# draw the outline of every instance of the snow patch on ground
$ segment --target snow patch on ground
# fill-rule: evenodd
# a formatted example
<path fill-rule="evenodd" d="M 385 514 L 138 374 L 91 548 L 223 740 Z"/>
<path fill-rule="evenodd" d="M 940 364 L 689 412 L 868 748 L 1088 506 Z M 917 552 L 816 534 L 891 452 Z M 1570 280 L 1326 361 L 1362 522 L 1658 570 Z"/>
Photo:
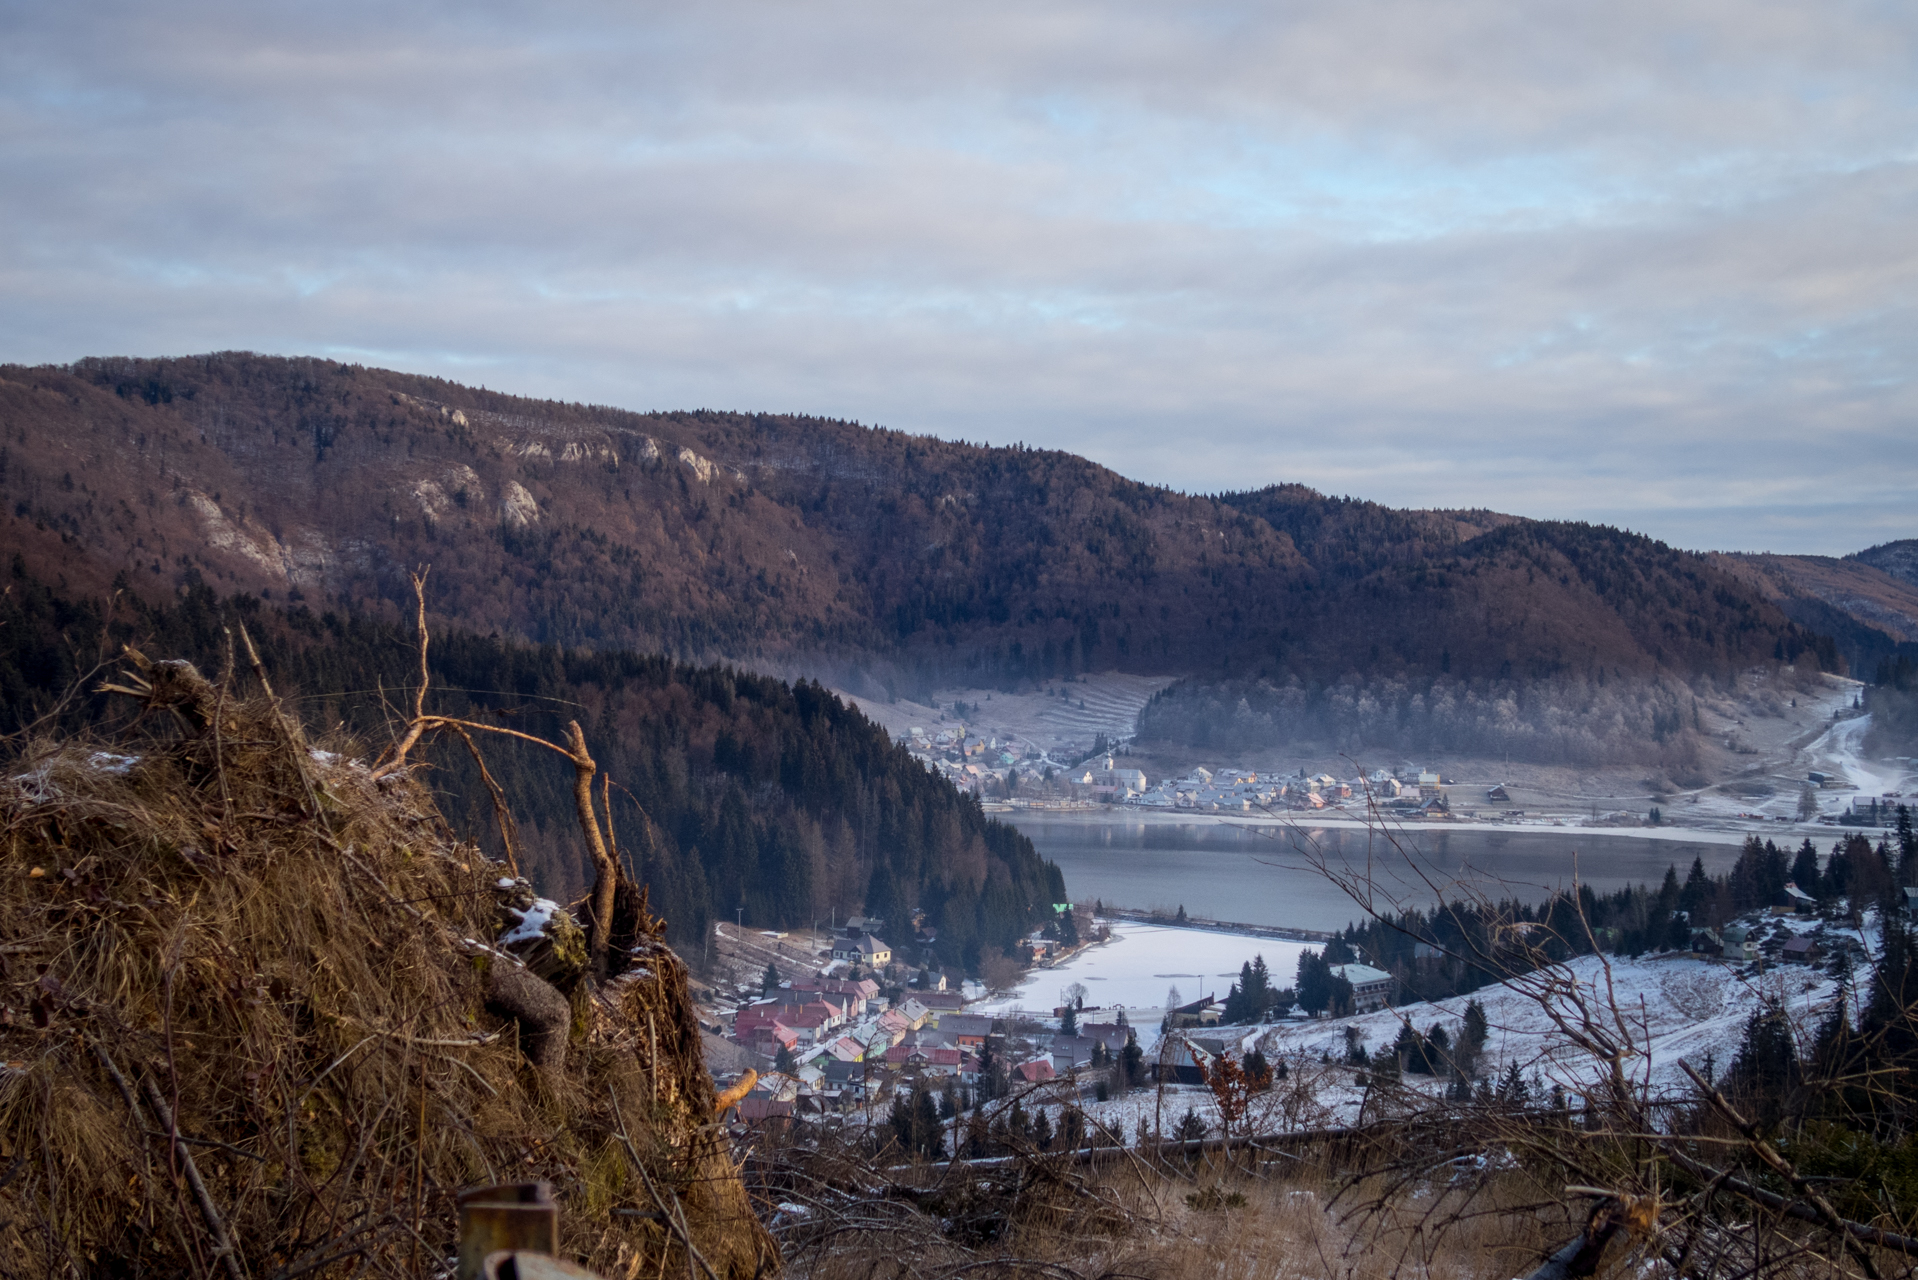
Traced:
<path fill-rule="evenodd" d="M 536 939 L 544 934 L 554 914 L 561 909 L 555 901 L 538 897 L 529 907 L 522 909 L 508 907 L 518 918 L 519 922 L 499 939 L 497 945 L 505 947 Z"/>

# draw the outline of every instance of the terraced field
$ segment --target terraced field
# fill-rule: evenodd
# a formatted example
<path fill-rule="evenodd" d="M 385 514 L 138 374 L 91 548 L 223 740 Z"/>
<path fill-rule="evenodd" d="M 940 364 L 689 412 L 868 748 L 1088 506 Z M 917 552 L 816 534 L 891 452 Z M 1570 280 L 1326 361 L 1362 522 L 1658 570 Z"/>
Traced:
<path fill-rule="evenodd" d="M 1059 764 L 1077 763 L 1090 749 L 1098 733 L 1115 740 L 1132 736 L 1141 710 L 1155 693 L 1173 683 L 1177 678 L 1108 672 L 1087 675 L 1071 682 L 1053 682 L 1031 693 L 1015 694 L 983 689 L 939 689 L 926 704 L 903 700 L 891 703 L 838 694 L 897 737 L 904 736 L 913 725 L 932 730 L 963 723 L 971 733 L 1000 737 L 1015 736 L 1033 741 Z M 955 703 L 964 705 L 964 714 L 954 712 Z"/>

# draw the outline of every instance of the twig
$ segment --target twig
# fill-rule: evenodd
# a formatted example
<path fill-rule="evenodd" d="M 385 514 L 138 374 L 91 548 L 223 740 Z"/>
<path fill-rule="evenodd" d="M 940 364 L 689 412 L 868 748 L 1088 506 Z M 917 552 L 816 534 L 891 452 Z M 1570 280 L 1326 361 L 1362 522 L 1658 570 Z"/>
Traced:
<path fill-rule="evenodd" d="M 157 1116 L 168 1130 L 175 1150 L 216 1247 L 216 1255 L 220 1257 L 230 1280 L 245 1280 L 245 1274 L 222 1217 L 209 1192 L 186 1145 L 177 1134 L 174 1115 L 150 1076 L 142 1076 L 142 1083 L 145 1093 Z"/>
<path fill-rule="evenodd" d="M 1696 1159 L 1675 1148 L 1669 1148 L 1674 1165 L 1695 1176 L 1715 1180 L 1728 1192 L 1803 1222 L 1816 1222 L 1860 1242 L 1903 1253 L 1908 1257 L 1918 1257 L 1918 1236 L 1906 1236 L 1840 1217 L 1827 1200 L 1822 1210 L 1752 1184 Z M 1823 1199 L 1807 1185 L 1805 1199 Z M 1690 1075 L 1693 1066 L 1680 1059 L 1679 1065 Z M 1789 1176 L 1800 1182 L 1806 1179 L 1793 1171 Z"/>
<path fill-rule="evenodd" d="M 516 879 L 521 875 L 517 854 L 518 828 L 507 802 L 504 790 L 491 773 L 472 736 L 462 724 L 454 723 L 446 726 L 448 730 L 458 736 L 467 748 L 475 763 L 492 801 L 509 869 Z"/>

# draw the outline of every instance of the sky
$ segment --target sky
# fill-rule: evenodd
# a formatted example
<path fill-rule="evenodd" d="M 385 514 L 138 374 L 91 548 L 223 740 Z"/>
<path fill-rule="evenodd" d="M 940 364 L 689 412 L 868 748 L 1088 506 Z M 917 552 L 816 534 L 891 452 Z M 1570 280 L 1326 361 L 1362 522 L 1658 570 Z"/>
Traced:
<path fill-rule="evenodd" d="M 1404 507 L 1471 507 L 1622 525 L 1690 548 L 1838 554 L 1918 531 L 1918 6 L 1904 2 L 1331 0 L 1320 3 L 728 3 L 436 3 L 0 2 L 0 362 L 238 350 L 328 356 L 545 396 L 646 410 L 707 408 L 828 415 L 949 438 L 1072 450 L 1137 479 L 1205 493 L 1291 481 Z"/>

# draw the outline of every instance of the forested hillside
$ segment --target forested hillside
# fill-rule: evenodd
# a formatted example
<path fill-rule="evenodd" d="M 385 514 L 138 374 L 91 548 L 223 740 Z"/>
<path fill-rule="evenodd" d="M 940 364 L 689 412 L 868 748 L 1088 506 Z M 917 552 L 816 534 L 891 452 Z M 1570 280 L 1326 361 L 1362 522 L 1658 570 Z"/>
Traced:
<path fill-rule="evenodd" d="M 803 925 L 863 909 L 898 924 L 896 944 L 908 943 L 910 909 L 924 908 L 945 961 L 971 969 L 1050 917 L 1046 904 L 1065 899 L 1061 875 L 1014 829 L 984 817 L 975 802 L 934 777 L 863 717 L 820 687 L 626 652 L 566 650 L 449 629 L 435 636 L 429 653 L 435 708 L 557 739 L 568 719 L 581 722 L 600 768 L 615 783 L 614 817 L 621 844 L 679 945 L 696 949 L 711 920 L 742 907 L 757 925 Z M 56 704 L 85 671 L 126 643 L 157 657 L 186 657 L 212 675 L 226 662 L 227 629 L 243 622 L 255 637 L 279 691 L 295 699 L 315 732 L 342 726 L 373 750 L 388 741 L 387 713 L 418 680 L 414 633 L 397 625 L 297 607 L 285 612 L 248 595 L 221 600 L 204 583 L 190 586 L 175 606 L 154 608 L 123 592 L 107 618 L 94 602 L 63 597 L 32 580 L 17 557 L 0 600 L 0 732 L 48 713 L 71 728 L 101 720 L 111 709 L 91 695 Z M 591 876 L 578 842 L 569 768 L 539 748 L 487 741 L 489 765 L 513 800 L 535 881 L 553 896 L 572 897 Z M 492 806 L 463 748 L 443 744 L 429 755 L 443 811 L 463 830 L 497 851 Z"/>
<path fill-rule="evenodd" d="M 1918 581 L 1914 581 L 1912 550 L 1918 543 L 1891 543 L 1843 558 L 1812 556 L 1752 555 L 1714 556 L 1714 561 L 1750 583 L 1802 627 L 1830 637 L 1854 677 L 1872 682 L 1880 666 L 1901 656 L 1918 662 Z"/>
<path fill-rule="evenodd" d="M 959 679 L 1000 685 L 1090 669 L 1327 683 L 1356 670 L 1394 678 L 1583 679 L 1725 670 L 1809 653 L 1829 665 L 1836 656 L 1758 591 L 1700 557 L 1614 530 L 1523 521 L 1490 513 L 1399 512 L 1289 486 L 1210 499 L 1137 483 L 1067 453 L 950 443 L 838 421 L 765 414 L 652 414 L 521 399 L 432 379 L 324 361 L 229 354 L 173 360 L 88 360 L 67 368 L 0 368 L 0 521 L 31 572 L 76 592 L 101 591 L 123 571 L 132 592 L 164 601 L 194 574 L 223 593 L 242 591 L 362 616 L 403 616 L 410 566 L 436 563 L 434 611 L 475 631 L 823 674 L 874 697 Z"/>
<path fill-rule="evenodd" d="M 1877 569 L 1912 586 L 1918 586 L 1918 538 L 1910 538 L 1878 544 L 1845 558 Z"/>

